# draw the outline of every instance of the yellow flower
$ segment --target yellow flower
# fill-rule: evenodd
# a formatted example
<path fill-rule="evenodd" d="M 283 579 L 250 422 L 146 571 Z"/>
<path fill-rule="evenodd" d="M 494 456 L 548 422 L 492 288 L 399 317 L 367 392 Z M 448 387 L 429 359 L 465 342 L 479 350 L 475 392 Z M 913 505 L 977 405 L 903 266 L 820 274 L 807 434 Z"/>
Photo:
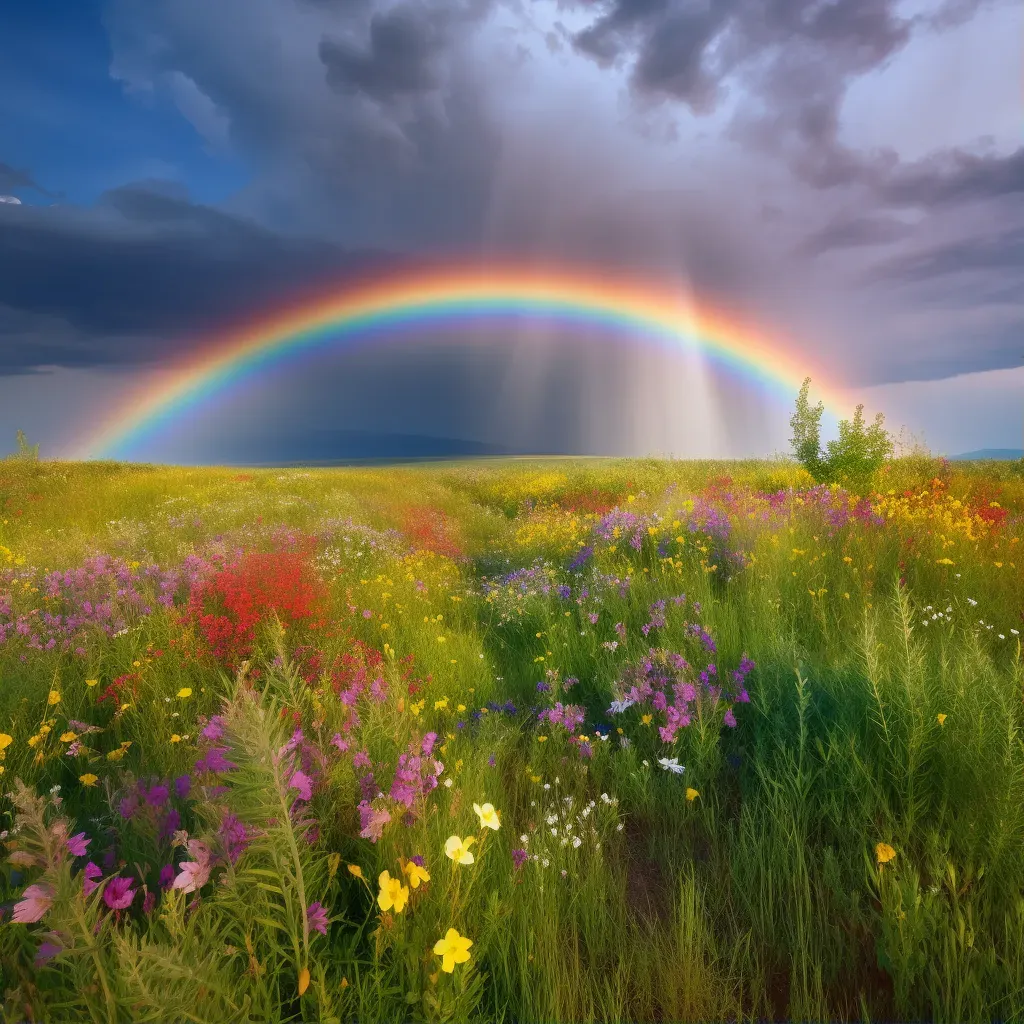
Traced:
<path fill-rule="evenodd" d="M 97 679 L 87 679 L 85 682 L 88 687 L 93 687 L 99 684 Z"/>
<path fill-rule="evenodd" d="M 686 798 L 688 802 L 693 802 L 700 794 L 696 789 L 690 788 L 686 788 Z"/>
<path fill-rule="evenodd" d="M 457 705 L 457 711 L 461 713 L 465 711 L 467 706 L 461 703 Z"/>
<path fill-rule="evenodd" d="M 192 694 L 192 689 L 188 687 L 183 687 L 177 692 L 177 697 L 181 699 L 185 699 L 189 698 Z"/>
<path fill-rule="evenodd" d="M 481 805 L 473 803 L 473 811 L 478 815 L 481 828 L 489 828 L 495 831 L 499 830 L 500 824 L 498 813 L 495 809 L 492 804 L 488 803 Z"/>
<path fill-rule="evenodd" d="M 445 852 L 448 857 L 457 863 L 466 865 L 474 863 L 474 856 L 469 850 L 469 846 L 475 842 L 475 837 L 469 837 L 464 840 L 454 835 L 449 837 L 445 844 Z"/>
<path fill-rule="evenodd" d="M 537 741 L 540 743 L 546 742 L 549 736 L 543 735 L 537 737 Z"/>
<path fill-rule="evenodd" d="M 298 992 L 299 996 L 302 996 L 308 988 L 310 981 L 310 973 L 307 967 L 303 967 L 299 973 L 298 982 Z"/>
<path fill-rule="evenodd" d="M 360 866 L 356 864 L 348 864 L 347 867 L 350 874 L 359 879 L 364 879 L 364 875 Z"/>
<path fill-rule="evenodd" d="M 418 888 L 421 882 L 430 882 L 430 876 L 426 869 L 415 862 L 410 860 L 404 866 L 403 871 L 407 875 L 410 888 L 414 890 Z"/>
<path fill-rule="evenodd" d="M 74 741 L 78 738 L 76 733 L 72 731 L 68 731 L 63 733 L 60 737 L 60 742 L 70 743 Z"/>
<path fill-rule="evenodd" d="M 533 783 L 539 783 L 542 777 L 539 775 L 531 775 L 530 778 Z"/>
<path fill-rule="evenodd" d="M 0 733 L 0 751 L 4 750 L 7 747 L 13 742 L 13 738 L 11 735 L 4 733 Z"/>
<path fill-rule="evenodd" d="M 55 690 L 51 690 L 48 695 L 48 705 L 52 706 L 57 704 L 61 701 L 61 697 L 60 692 Z"/>
<path fill-rule="evenodd" d="M 436 942 L 433 949 L 434 953 L 442 957 L 442 970 L 448 973 L 453 973 L 455 964 L 468 962 L 470 958 L 468 950 L 473 945 L 472 941 L 465 937 L 460 935 L 456 929 L 449 928 L 444 938 Z"/>
<path fill-rule="evenodd" d="M 892 860 L 896 855 L 896 851 L 889 845 L 885 843 L 878 843 L 875 849 L 877 861 L 880 866 Z"/>
<path fill-rule="evenodd" d="M 642 724 L 646 726 L 650 726 L 653 716 L 650 714 L 644 714 L 641 718 Z"/>
<path fill-rule="evenodd" d="M 947 557 L 936 560 L 936 564 L 943 565 L 952 565 L 956 564 L 952 560 Z"/>
<path fill-rule="evenodd" d="M 27 740 L 28 744 L 31 748 L 35 748 L 41 740 L 42 737 L 38 735 L 34 735 Z"/>
<path fill-rule="evenodd" d="M 80 776 L 79 779 L 80 783 L 84 786 L 89 787 L 95 786 L 98 781 L 98 777 L 95 774 L 87 773 Z"/>
<path fill-rule="evenodd" d="M 388 871 L 383 871 L 378 878 L 380 890 L 377 899 L 378 905 L 383 912 L 393 909 L 396 914 L 402 912 L 409 898 L 409 889 L 401 884 L 401 879 L 392 879 Z"/>
<path fill-rule="evenodd" d="M 181 742 L 181 736 L 175 733 L 171 736 L 170 741 L 172 744 Z"/>
<path fill-rule="evenodd" d="M 948 714 L 943 713 L 939 713 L 937 716 L 938 725 L 943 726 Z"/>

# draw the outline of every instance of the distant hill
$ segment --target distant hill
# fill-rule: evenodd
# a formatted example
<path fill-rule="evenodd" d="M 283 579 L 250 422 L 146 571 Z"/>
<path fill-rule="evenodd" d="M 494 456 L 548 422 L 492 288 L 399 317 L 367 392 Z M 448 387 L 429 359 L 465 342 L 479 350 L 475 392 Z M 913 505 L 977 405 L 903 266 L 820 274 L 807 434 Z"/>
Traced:
<path fill-rule="evenodd" d="M 1024 449 L 982 449 L 949 457 L 951 461 L 998 460 L 1012 460 L 1024 458 Z"/>
<path fill-rule="evenodd" d="M 383 433 L 352 430 L 324 430 L 295 436 L 279 435 L 226 440 L 211 444 L 196 454 L 202 463 L 253 466 L 336 465 L 370 462 L 390 462 L 480 456 L 506 456 L 514 453 L 503 446 L 470 440 L 413 434 Z"/>

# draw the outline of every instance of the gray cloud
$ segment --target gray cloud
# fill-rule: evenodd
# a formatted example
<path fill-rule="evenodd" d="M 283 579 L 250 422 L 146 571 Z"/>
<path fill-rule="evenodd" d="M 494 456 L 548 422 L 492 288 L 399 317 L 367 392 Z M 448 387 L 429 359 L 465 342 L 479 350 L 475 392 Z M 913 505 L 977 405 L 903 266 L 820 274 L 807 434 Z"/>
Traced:
<path fill-rule="evenodd" d="M 898 241 L 908 236 L 912 230 L 906 223 L 891 217 L 864 215 L 856 215 L 837 219 L 812 234 L 798 247 L 798 253 L 809 256 L 816 256 L 831 250 L 880 245 Z"/>
<path fill-rule="evenodd" d="M 0 161 L 0 193 L 5 193 L 17 189 L 30 189 L 48 197 L 54 197 L 54 194 L 48 191 L 35 181 L 33 177 L 26 171 L 17 169 L 6 163 Z"/>

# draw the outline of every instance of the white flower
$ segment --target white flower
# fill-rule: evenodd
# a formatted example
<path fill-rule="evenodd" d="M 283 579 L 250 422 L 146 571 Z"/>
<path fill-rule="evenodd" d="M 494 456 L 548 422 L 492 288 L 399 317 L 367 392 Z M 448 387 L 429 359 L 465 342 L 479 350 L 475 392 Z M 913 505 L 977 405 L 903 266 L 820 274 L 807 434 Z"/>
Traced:
<path fill-rule="evenodd" d="M 1001 633 L 998 635 L 1001 640 L 1004 639 L 1005 639 L 1005 635 Z"/>
<path fill-rule="evenodd" d="M 543 787 L 545 791 L 550 790 L 551 786 L 547 783 L 546 782 L 543 786 Z"/>
<path fill-rule="evenodd" d="M 1014 635 L 1019 635 L 1019 631 L 1014 628 L 1010 628 L 1010 633 Z"/>
<path fill-rule="evenodd" d="M 450 788 L 453 784 L 453 779 L 449 777 L 449 778 L 446 779 L 444 783 L 445 787 Z"/>
<path fill-rule="evenodd" d="M 649 767 L 649 763 L 645 758 L 642 762 L 643 767 Z"/>
<path fill-rule="evenodd" d="M 685 770 L 685 766 L 679 765 L 677 757 L 669 758 L 663 757 L 659 759 L 659 764 L 664 768 L 676 774 L 682 774 Z"/>
<path fill-rule="evenodd" d="M 572 844 L 574 848 L 578 849 L 581 844 L 582 844 L 582 840 L 578 837 L 574 837 L 572 840 Z"/>
<path fill-rule="evenodd" d="M 616 832 L 620 832 L 623 830 L 624 826 L 621 822 L 616 826 Z"/>
<path fill-rule="evenodd" d="M 608 714 L 621 714 L 634 704 L 633 700 L 626 699 L 624 700 L 616 700 L 612 702 L 607 711 Z"/>

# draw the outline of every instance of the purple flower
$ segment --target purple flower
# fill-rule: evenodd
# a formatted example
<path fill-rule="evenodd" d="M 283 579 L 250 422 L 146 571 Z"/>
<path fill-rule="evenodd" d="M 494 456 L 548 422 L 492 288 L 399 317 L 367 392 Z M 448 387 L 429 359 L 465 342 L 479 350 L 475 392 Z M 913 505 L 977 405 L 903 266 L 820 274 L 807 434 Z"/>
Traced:
<path fill-rule="evenodd" d="M 196 773 L 212 772 L 217 773 L 233 769 L 238 766 L 223 757 L 228 747 L 212 747 L 207 752 L 205 757 L 196 762 L 195 769 Z"/>
<path fill-rule="evenodd" d="M 536 690 L 539 692 L 547 692 L 551 690 L 550 684 L 545 681 L 539 681 L 536 685 Z"/>
<path fill-rule="evenodd" d="M 71 855 L 76 857 L 85 855 L 88 846 L 92 840 L 86 837 L 86 833 L 82 832 L 69 838 L 66 842 L 67 848 Z"/>
<path fill-rule="evenodd" d="M 316 931 L 323 935 L 326 935 L 328 922 L 327 914 L 325 909 L 319 901 L 309 904 L 307 911 L 307 922 L 309 932 Z"/>
<path fill-rule="evenodd" d="M 730 728 L 734 728 L 737 726 L 737 722 L 733 712 L 732 707 L 726 710 L 724 717 L 724 724 Z"/>
<path fill-rule="evenodd" d="M 191 779 L 189 775 L 185 775 L 175 779 L 175 790 L 177 797 L 181 800 L 187 799 L 189 795 L 191 787 Z"/>
<path fill-rule="evenodd" d="M 155 893 L 147 891 L 145 895 L 142 907 L 144 914 L 148 915 L 152 913 L 156 903 L 156 897 Z"/>
<path fill-rule="evenodd" d="M 361 827 L 360 836 L 376 843 L 381 837 L 384 827 L 392 818 L 387 810 L 376 810 L 368 801 L 364 800 L 358 805 Z"/>
<path fill-rule="evenodd" d="M 330 742 L 340 751 L 343 753 L 348 751 L 349 747 L 349 742 L 342 738 L 341 733 L 336 733 L 332 738 Z"/>
<path fill-rule="evenodd" d="M 312 783 L 309 777 L 303 772 L 299 770 L 292 775 L 289 784 L 289 789 L 294 789 L 298 791 L 298 800 L 309 801 L 312 796 Z"/>
<path fill-rule="evenodd" d="M 511 854 L 514 864 L 515 869 L 520 869 L 526 862 L 529 856 L 526 850 L 521 848 L 513 849 Z"/>
<path fill-rule="evenodd" d="M 488 759 L 488 764 L 491 768 L 496 766 L 496 758 L 494 754 L 491 754 Z"/>
<path fill-rule="evenodd" d="M 224 732 L 223 715 L 212 716 L 207 725 L 201 731 L 200 735 L 205 739 L 212 741 L 217 741 L 223 737 Z"/>
<path fill-rule="evenodd" d="M 42 942 L 37 950 L 34 959 L 34 966 L 41 967 L 62 951 L 62 946 L 49 942 Z"/>
<path fill-rule="evenodd" d="M 103 873 L 100 867 L 94 863 L 90 861 L 86 865 L 82 872 L 83 876 L 83 894 L 87 897 L 91 895 L 99 885 L 97 880 L 101 878 Z"/>
<path fill-rule="evenodd" d="M 137 891 L 132 888 L 133 879 L 118 876 L 109 880 L 104 890 L 103 899 L 107 906 L 113 910 L 120 910 L 127 909 L 131 904 Z"/>
<path fill-rule="evenodd" d="M 368 754 L 364 751 L 358 751 L 353 756 L 353 768 L 365 767 L 367 768 L 371 767 L 371 761 Z"/>
<path fill-rule="evenodd" d="M 150 806 L 161 807 L 165 804 L 169 796 L 169 790 L 167 786 L 161 783 L 153 786 L 145 794 L 145 800 Z"/>
<path fill-rule="evenodd" d="M 425 862 L 422 855 L 416 854 L 418 855 L 413 855 L 410 859 L 411 861 L 421 867 L 425 867 Z"/>
<path fill-rule="evenodd" d="M 121 799 L 119 803 L 119 812 L 122 818 L 129 820 L 133 817 L 138 807 L 138 798 L 137 794 L 133 793 L 128 796 Z"/>
<path fill-rule="evenodd" d="M 230 862 L 234 865 L 248 846 L 250 839 L 249 831 L 243 822 L 235 815 L 229 812 L 223 819 L 220 830 L 220 835 Z"/>
<path fill-rule="evenodd" d="M 165 890 L 171 887 L 174 881 L 175 873 L 173 865 L 169 864 L 163 866 L 160 871 L 159 880 L 160 888 Z"/>

